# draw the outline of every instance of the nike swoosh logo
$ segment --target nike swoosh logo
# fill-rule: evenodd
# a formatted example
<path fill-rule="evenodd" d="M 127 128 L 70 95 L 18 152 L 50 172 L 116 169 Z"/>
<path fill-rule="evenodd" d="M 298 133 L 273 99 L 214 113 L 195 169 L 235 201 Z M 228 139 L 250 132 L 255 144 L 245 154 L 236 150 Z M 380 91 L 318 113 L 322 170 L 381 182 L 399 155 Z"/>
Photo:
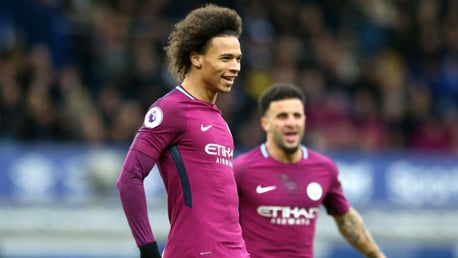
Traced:
<path fill-rule="evenodd" d="M 256 191 L 258 194 L 262 194 L 267 192 L 272 191 L 276 189 L 276 186 L 266 186 L 264 187 L 260 185 L 258 185 L 256 189 Z"/>
<path fill-rule="evenodd" d="M 204 126 L 202 123 L 200 128 L 202 132 L 206 132 L 208 130 L 213 126 L 211 125 Z"/>

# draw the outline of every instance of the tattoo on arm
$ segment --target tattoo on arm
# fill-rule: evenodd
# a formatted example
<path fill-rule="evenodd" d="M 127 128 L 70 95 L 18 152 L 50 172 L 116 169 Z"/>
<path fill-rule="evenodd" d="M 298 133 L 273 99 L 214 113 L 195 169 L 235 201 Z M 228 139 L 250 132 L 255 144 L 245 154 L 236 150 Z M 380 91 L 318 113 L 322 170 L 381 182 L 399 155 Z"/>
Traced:
<path fill-rule="evenodd" d="M 375 258 L 380 257 L 381 252 L 369 232 L 366 228 L 361 217 L 354 209 L 350 209 L 350 211 L 344 215 L 339 217 L 335 217 L 336 222 L 339 230 L 343 237 L 353 246 L 367 257 L 371 258 Z"/>
<path fill-rule="evenodd" d="M 373 251 L 372 251 L 366 255 L 368 256 L 366 257 L 371 258 L 377 258 L 378 256 L 377 257 L 377 252 Z"/>
<path fill-rule="evenodd" d="M 353 244 L 357 244 L 360 240 L 361 236 L 361 230 L 359 226 L 358 219 L 355 215 L 354 213 L 350 212 L 349 213 L 345 215 L 338 219 L 337 218 L 337 222 L 339 229 L 342 234 L 349 242 Z"/>

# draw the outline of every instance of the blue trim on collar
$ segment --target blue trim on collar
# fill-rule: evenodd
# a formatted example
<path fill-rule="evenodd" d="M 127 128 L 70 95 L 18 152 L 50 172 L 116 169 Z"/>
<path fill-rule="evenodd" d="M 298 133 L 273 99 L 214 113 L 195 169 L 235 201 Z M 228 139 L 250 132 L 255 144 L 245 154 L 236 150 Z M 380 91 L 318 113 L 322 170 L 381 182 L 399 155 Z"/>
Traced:
<path fill-rule="evenodd" d="M 260 146 L 261 152 L 264 158 L 268 158 L 269 156 L 266 146 L 266 144 L 264 143 Z"/>
<path fill-rule="evenodd" d="M 179 85 L 175 87 L 177 88 L 176 89 L 183 93 L 183 94 L 187 96 L 191 99 L 194 100 L 194 97 L 190 94 L 180 85 Z"/>
<path fill-rule="evenodd" d="M 303 145 L 301 145 L 301 147 L 303 154 L 303 159 L 308 159 L 308 149 Z"/>
<path fill-rule="evenodd" d="M 268 158 L 269 156 L 269 152 L 268 154 L 267 148 L 265 143 L 263 143 L 262 145 L 261 143 L 260 149 L 262 154 L 264 158 Z M 308 159 L 308 149 L 303 145 L 300 146 L 303 154 L 303 159 Z"/>

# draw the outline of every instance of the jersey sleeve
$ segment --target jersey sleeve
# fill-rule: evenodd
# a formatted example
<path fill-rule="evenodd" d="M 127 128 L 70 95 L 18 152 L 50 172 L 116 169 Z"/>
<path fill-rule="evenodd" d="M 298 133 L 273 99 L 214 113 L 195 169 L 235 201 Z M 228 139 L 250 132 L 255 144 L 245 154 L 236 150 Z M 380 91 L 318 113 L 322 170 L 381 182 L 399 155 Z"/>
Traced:
<path fill-rule="evenodd" d="M 119 177 L 117 182 L 117 186 L 119 191 L 122 206 L 137 245 L 141 246 L 154 241 L 153 235 L 148 218 L 147 209 L 147 205 L 143 182 L 155 163 L 155 160 L 142 153 L 130 148 L 127 154 Z"/>
<path fill-rule="evenodd" d="M 343 191 L 341 183 L 338 177 L 338 169 L 336 165 L 330 160 L 328 164 L 330 167 L 330 171 L 332 174 L 332 181 L 329 188 L 328 192 L 323 202 L 323 204 L 326 209 L 328 214 L 334 216 L 339 216 L 345 214 L 350 209 L 350 204 L 346 198 Z"/>
<path fill-rule="evenodd" d="M 153 235 L 148 217 L 148 213 L 147 204 L 144 187 L 144 179 L 146 178 L 164 150 L 176 140 L 177 136 L 182 130 L 182 119 L 177 118 L 176 112 L 179 112 L 176 107 L 169 102 L 165 101 L 160 103 L 155 103 L 148 111 L 145 116 L 143 125 L 137 133 L 127 153 L 117 184 L 120 196 L 121 203 L 129 225 L 137 245 L 141 246 L 154 241 Z"/>
<path fill-rule="evenodd" d="M 168 100 L 166 100 L 152 106 L 145 115 L 143 125 L 139 130 L 135 137 L 130 149 L 134 149 L 147 155 L 157 160 L 164 150 L 178 140 L 178 137 L 184 132 L 185 128 L 186 119 L 183 111 L 186 107 L 180 103 L 174 103 Z"/>

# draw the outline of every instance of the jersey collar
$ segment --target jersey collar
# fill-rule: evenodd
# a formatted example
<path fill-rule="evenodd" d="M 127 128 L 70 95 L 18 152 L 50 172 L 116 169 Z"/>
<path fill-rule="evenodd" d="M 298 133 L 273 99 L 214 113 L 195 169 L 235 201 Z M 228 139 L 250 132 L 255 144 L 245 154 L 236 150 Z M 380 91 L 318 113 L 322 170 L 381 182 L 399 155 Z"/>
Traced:
<path fill-rule="evenodd" d="M 269 156 L 269 152 L 268 154 L 267 148 L 265 143 L 264 143 L 260 145 L 261 152 L 264 158 L 268 158 Z M 300 147 L 302 151 L 303 155 L 303 159 L 307 159 L 308 157 L 308 149 L 303 145 L 300 146 Z"/>

